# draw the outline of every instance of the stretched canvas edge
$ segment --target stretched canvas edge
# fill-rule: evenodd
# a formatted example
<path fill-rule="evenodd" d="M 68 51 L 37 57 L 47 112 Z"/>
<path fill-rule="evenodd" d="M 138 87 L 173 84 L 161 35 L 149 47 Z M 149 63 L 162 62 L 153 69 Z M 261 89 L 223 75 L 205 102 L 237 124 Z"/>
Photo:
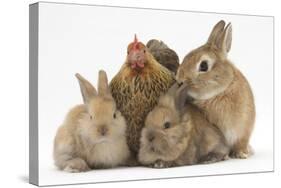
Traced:
<path fill-rule="evenodd" d="M 39 22 L 39 3 L 29 5 L 29 183 L 37 185 L 39 184 L 39 165 L 38 146 L 39 142 L 38 137 L 38 56 L 39 48 L 38 50 Z"/>

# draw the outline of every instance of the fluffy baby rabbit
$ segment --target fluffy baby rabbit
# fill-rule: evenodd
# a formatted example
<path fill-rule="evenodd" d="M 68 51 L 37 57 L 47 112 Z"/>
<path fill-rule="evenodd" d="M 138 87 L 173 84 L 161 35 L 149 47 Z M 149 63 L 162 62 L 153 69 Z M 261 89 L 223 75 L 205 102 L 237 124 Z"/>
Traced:
<path fill-rule="evenodd" d="M 218 129 L 207 121 L 196 107 L 192 105 L 186 105 L 182 108 L 181 106 L 182 100 L 180 96 L 176 97 L 176 101 L 174 98 L 175 89 L 178 87 L 176 83 L 169 91 L 168 94 L 161 97 L 158 104 L 148 115 L 146 119 L 145 126 L 142 131 L 141 138 L 141 145 L 139 153 L 139 161 L 143 164 L 157 168 L 161 168 L 186 165 L 190 165 L 200 163 L 209 163 L 223 160 L 227 158 L 229 151 L 222 134 Z"/>
<path fill-rule="evenodd" d="M 225 22 L 220 20 L 214 27 L 208 39 L 207 43 L 187 54 L 179 68 L 176 76 L 177 82 L 182 85 L 180 90 L 185 93 L 186 97 L 193 100 L 188 100 L 200 109 L 211 123 L 218 127 L 225 137 L 228 145 L 231 147 L 231 157 L 240 158 L 246 158 L 252 153 L 248 143 L 254 126 L 255 118 L 255 107 L 253 95 L 249 83 L 243 75 L 227 58 L 227 53 L 230 51 L 232 38 L 232 27 L 230 23 L 225 27 Z"/>
<path fill-rule="evenodd" d="M 69 111 L 64 122 L 57 132 L 54 143 L 54 156 L 55 164 L 59 169 L 71 172 L 78 172 L 87 171 L 94 168 L 107 168 L 125 164 L 129 156 L 129 150 L 126 141 L 125 133 L 126 127 L 125 120 L 121 114 L 116 108 L 116 104 L 111 95 L 108 85 L 107 77 L 105 71 L 99 71 L 98 94 L 94 87 L 85 79 L 80 74 L 75 74 L 79 82 L 84 104 L 76 106 Z"/>

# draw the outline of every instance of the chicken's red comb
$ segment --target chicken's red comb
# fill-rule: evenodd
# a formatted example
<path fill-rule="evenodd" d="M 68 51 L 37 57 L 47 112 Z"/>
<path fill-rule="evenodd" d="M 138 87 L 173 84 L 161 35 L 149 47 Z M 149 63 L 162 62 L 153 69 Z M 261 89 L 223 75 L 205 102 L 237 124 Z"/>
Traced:
<path fill-rule="evenodd" d="M 136 50 L 139 48 L 138 45 L 138 40 L 136 34 L 134 36 L 133 49 Z"/>

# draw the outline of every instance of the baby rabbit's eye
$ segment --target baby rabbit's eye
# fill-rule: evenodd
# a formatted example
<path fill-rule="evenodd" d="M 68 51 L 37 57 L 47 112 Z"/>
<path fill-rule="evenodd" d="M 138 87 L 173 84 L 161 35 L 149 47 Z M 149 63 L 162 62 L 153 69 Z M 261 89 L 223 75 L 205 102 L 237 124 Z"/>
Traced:
<path fill-rule="evenodd" d="M 114 113 L 113 116 L 114 120 L 116 117 L 116 113 Z"/>
<path fill-rule="evenodd" d="M 90 119 L 92 120 L 92 115 L 90 115 Z"/>
<path fill-rule="evenodd" d="M 170 128 L 171 124 L 170 122 L 166 122 L 164 125 L 164 129 L 166 129 Z"/>
<path fill-rule="evenodd" d="M 199 71 L 202 72 L 207 72 L 208 70 L 208 62 L 206 60 L 202 60 L 204 61 L 201 61 L 199 68 Z"/>

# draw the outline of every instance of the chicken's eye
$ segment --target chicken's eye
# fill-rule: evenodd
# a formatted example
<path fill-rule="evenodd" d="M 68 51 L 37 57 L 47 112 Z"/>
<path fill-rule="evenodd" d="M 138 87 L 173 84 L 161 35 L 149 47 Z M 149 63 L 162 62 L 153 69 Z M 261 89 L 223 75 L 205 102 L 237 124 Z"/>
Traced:
<path fill-rule="evenodd" d="M 201 61 L 201 62 L 199 66 L 199 71 L 202 72 L 207 72 L 208 70 L 208 62 L 205 60 Z"/>
<path fill-rule="evenodd" d="M 166 122 L 164 125 L 164 129 L 167 129 L 171 127 L 171 123 L 170 122 Z"/>

